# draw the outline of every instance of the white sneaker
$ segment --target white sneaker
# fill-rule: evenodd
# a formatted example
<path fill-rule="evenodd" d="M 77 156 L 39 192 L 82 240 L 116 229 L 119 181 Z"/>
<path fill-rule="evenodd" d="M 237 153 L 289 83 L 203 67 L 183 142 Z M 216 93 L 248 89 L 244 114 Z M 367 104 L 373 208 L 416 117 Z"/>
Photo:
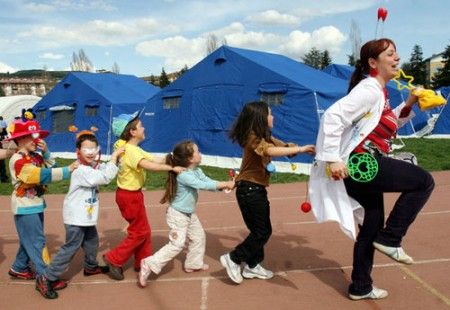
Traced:
<path fill-rule="evenodd" d="M 140 269 L 138 277 L 138 280 L 140 287 L 144 288 L 147 284 L 147 280 L 150 274 L 151 274 L 151 270 L 149 266 L 145 263 L 145 259 L 142 259 L 140 265 Z"/>
<path fill-rule="evenodd" d="M 266 279 L 270 279 L 274 276 L 273 272 L 264 268 L 259 264 L 252 268 L 251 268 L 247 265 L 246 264 L 244 268 L 242 274 L 243 277 L 249 279 L 253 278 Z"/>
<path fill-rule="evenodd" d="M 373 246 L 379 251 L 393 259 L 399 262 L 406 264 L 413 264 L 413 258 L 406 254 L 402 247 L 392 247 L 386 246 L 376 242 L 373 242 Z"/>
<path fill-rule="evenodd" d="M 227 273 L 231 280 L 237 284 L 240 284 L 243 280 L 241 273 L 241 269 L 240 265 L 237 264 L 232 261 L 228 252 L 227 254 L 225 254 L 220 257 L 220 261 L 223 267 L 226 269 Z"/>
<path fill-rule="evenodd" d="M 387 297 L 388 296 L 388 292 L 386 290 L 378 288 L 374 286 L 373 285 L 372 291 L 367 294 L 363 295 L 354 295 L 350 294 L 348 295 L 351 300 L 355 300 L 370 299 L 382 299 Z"/>

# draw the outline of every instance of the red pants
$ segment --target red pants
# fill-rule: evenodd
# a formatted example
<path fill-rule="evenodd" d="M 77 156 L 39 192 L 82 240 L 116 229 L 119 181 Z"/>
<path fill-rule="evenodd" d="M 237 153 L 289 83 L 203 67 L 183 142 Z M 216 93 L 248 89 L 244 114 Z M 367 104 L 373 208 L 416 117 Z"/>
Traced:
<path fill-rule="evenodd" d="M 143 194 L 141 191 L 129 191 L 118 188 L 116 192 L 116 202 L 124 219 L 129 223 L 127 230 L 128 235 L 117 247 L 112 249 L 107 253 L 105 254 L 107 259 L 114 265 L 119 266 L 123 266 L 133 254 L 135 257 L 134 268 L 140 268 L 140 260 L 151 255 L 152 255 L 151 232 L 146 213 Z"/>

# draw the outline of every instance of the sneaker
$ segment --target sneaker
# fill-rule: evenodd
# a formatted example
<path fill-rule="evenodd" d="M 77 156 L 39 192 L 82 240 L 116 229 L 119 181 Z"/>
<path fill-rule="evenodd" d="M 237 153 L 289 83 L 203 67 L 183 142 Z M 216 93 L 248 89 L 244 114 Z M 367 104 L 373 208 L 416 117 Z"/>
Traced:
<path fill-rule="evenodd" d="M 355 300 L 370 299 L 382 299 L 387 297 L 388 296 L 388 292 L 386 290 L 378 288 L 374 286 L 373 285 L 372 291 L 367 294 L 363 295 L 354 295 L 349 293 L 349 295 L 348 295 L 351 300 Z"/>
<path fill-rule="evenodd" d="M 253 278 L 266 279 L 270 279 L 274 276 L 273 272 L 264 268 L 259 264 L 252 268 L 251 268 L 247 265 L 246 264 L 244 268 L 242 274 L 243 277 L 249 279 Z"/>
<path fill-rule="evenodd" d="M 53 288 L 50 281 L 44 276 L 42 275 L 43 276 L 39 276 L 36 280 L 36 284 L 35 288 L 40 292 L 42 296 L 48 299 L 54 299 L 58 297 L 57 293 Z"/>
<path fill-rule="evenodd" d="M 144 259 L 141 260 L 141 265 L 138 277 L 138 283 L 141 288 L 142 288 L 146 287 L 148 278 L 151 273 L 151 271 L 150 267 L 146 264 Z"/>
<path fill-rule="evenodd" d="M 83 274 L 85 275 L 83 276 L 90 276 L 100 274 L 105 274 L 109 272 L 109 267 L 107 266 L 98 266 L 92 269 L 90 268 L 84 268 Z"/>
<path fill-rule="evenodd" d="M 111 278 L 117 280 L 123 280 L 124 278 L 123 271 L 121 267 L 113 265 L 107 258 L 106 255 L 103 255 L 103 259 L 105 263 L 109 269 L 109 271 L 108 273 Z"/>
<path fill-rule="evenodd" d="M 50 283 L 52 287 L 55 291 L 57 290 L 61 290 L 67 287 L 67 282 L 63 280 L 59 279 L 52 281 L 49 280 Z"/>
<path fill-rule="evenodd" d="M 391 247 L 383 245 L 377 242 L 373 242 L 373 246 L 379 251 L 388 256 L 396 261 L 406 264 L 413 264 L 413 258 L 406 254 L 402 247 Z"/>
<path fill-rule="evenodd" d="M 241 273 L 241 269 L 240 265 L 237 264 L 232 261 L 228 252 L 227 254 L 225 254 L 220 257 L 220 261 L 223 267 L 226 269 L 227 273 L 231 280 L 237 284 L 240 284 L 243 280 Z"/>
<path fill-rule="evenodd" d="M 198 269 L 184 268 L 184 271 L 187 273 L 191 273 L 199 271 L 205 271 L 209 269 L 209 265 L 204 263 L 202 267 Z"/>
<path fill-rule="evenodd" d="M 8 272 L 9 275 L 13 278 L 27 280 L 32 280 L 36 278 L 36 276 L 35 272 L 30 269 L 25 270 L 27 271 L 22 272 L 18 272 L 11 268 L 10 269 Z"/>

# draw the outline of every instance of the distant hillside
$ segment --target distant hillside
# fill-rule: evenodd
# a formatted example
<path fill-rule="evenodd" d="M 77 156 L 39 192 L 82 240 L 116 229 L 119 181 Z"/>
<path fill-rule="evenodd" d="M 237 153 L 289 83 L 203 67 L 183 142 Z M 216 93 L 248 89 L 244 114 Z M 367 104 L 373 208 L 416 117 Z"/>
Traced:
<path fill-rule="evenodd" d="M 40 77 L 45 76 L 49 79 L 54 79 L 59 80 L 65 77 L 69 72 L 70 71 L 45 71 L 41 69 L 33 69 L 29 70 L 23 70 L 12 73 L 0 73 L 0 77 L 6 77 L 15 78 L 13 77 L 21 78 L 25 78 Z"/>

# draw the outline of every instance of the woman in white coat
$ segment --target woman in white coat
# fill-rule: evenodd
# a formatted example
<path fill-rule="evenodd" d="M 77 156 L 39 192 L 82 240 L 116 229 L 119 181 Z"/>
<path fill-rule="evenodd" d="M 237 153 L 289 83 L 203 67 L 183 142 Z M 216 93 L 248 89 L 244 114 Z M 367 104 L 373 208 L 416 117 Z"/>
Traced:
<path fill-rule="evenodd" d="M 349 298 L 353 300 L 368 299 L 379 299 L 387 297 L 387 291 L 374 286 L 371 276 L 375 248 L 400 263 L 413 264 L 412 258 L 406 254 L 401 245 L 402 239 L 413 221 L 428 199 L 434 187 L 434 181 L 430 174 L 418 166 L 386 156 L 390 151 L 391 140 L 395 135 L 398 128 L 413 116 L 412 107 L 417 102 L 417 97 L 411 94 L 406 101 L 395 109 L 391 109 L 387 96 L 386 83 L 396 75 L 400 59 L 397 53 L 395 43 L 389 39 L 380 39 L 367 42 L 361 49 L 360 58 L 350 82 L 348 95 L 333 104 L 325 113 L 321 121 L 316 147 L 316 161 L 312 168 L 310 186 L 310 196 L 315 216 L 319 222 L 330 220 L 338 221 L 343 231 L 355 240 L 353 260 L 352 282 L 349 288 Z M 347 159 L 354 153 L 371 153 L 378 163 L 378 171 L 374 179 L 368 182 L 358 182 L 348 177 Z M 385 224 L 383 192 L 401 192 Z M 355 230 L 355 218 L 359 225 L 359 232 L 357 236 Z"/>

